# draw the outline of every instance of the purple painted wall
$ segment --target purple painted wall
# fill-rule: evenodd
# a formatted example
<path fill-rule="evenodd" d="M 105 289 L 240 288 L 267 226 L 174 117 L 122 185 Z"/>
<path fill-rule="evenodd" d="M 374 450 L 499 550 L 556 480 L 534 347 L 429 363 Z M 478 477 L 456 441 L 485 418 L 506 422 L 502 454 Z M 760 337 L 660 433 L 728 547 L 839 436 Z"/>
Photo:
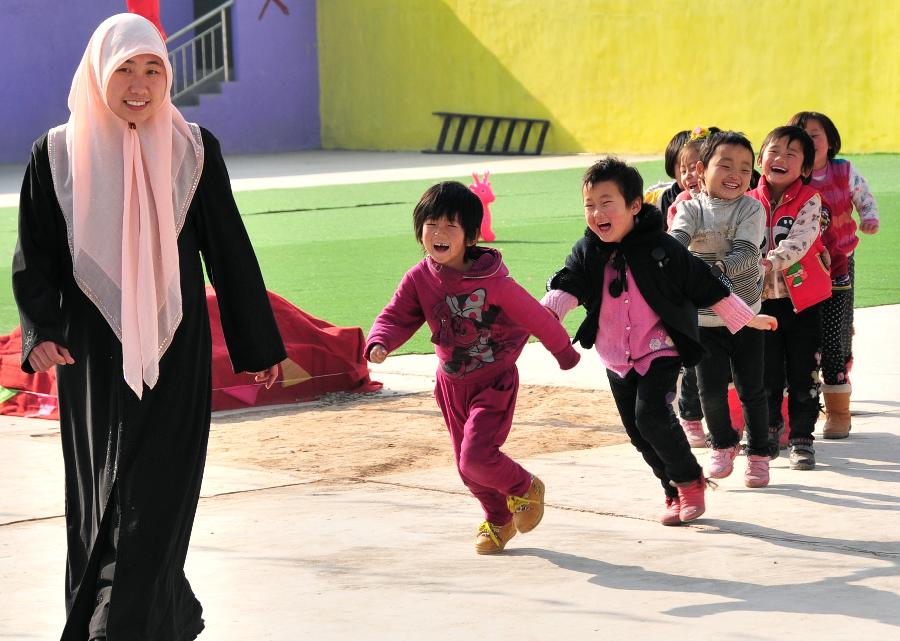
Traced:
<path fill-rule="evenodd" d="M 291 14 L 285 15 L 271 2 L 261 21 L 257 19 L 264 0 L 236 0 L 232 13 L 232 32 L 235 61 L 235 82 L 222 84 L 222 94 L 206 94 L 201 97 L 199 105 L 182 107 L 181 111 L 187 120 L 198 123 L 212 131 L 220 141 L 225 153 L 282 152 L 320 147 L 319 90 L 315 0 L 293 0 L 287 4 Z"/>
<path fill-rule="evenodd" d="M 291 13 L 285 17 L 272 2 L 262 21 L 256 19 L 264 0 L 237 0 L 234 10 L 234 46 L 237 82 L 225 85 L 223 94 L 203 96 L 199 106 L 183 109 L 187 119 L 205 125 L 219 137 L 227 153 L 245 153 L 319 148 L 319 100 L 315 0 L 305 0 L 288 2 Z M 0 163 L 26 163 L 32 142 L 46 130 L 68 119 L 67 99 L 71 80 L 93 29 L 108 16 L 125 11 L 125 0 L 92 0 L 88 2 L 37 2 L 33 0 L 3 0 L 0 24 L 0 124 Z M 188 0 L 161 0 L 161 21 L 169 34 L 192 21 L 193 3 Z"/>

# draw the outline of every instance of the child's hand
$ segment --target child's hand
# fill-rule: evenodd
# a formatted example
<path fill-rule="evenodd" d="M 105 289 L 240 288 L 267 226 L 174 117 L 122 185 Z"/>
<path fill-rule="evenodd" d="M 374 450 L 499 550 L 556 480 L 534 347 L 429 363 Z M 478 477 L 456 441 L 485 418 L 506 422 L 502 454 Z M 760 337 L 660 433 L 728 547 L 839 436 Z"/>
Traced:
<path fill-rule="evenodd" d="M 765 270 L 765 274 L 769 274 L 773 269 L 773 264 L 769 259 L 765 258 L 764 257 L 761 261 L 761 263 Z"/>
<path fill-rule="evenodd" d="M 772 316 L 763 314 L 756 314 L 747 324 L 747 326 L 758 330 L 768 330 L 773 331 L 778 329 L 778 323 L 776 318 Z"/>
<path fill-rule="evenodd" d="M 879 221 L 862 221 L 859 228 L 861 232 L 867 234 L 874 234 L 878 232 L 879 228 Z"/>
<path fill-rule="evenodd" d="M 827 248 L 823 247 L 821 255 L 822 262 L 826 269 L 830 269 L 832 263 L 830 254 Z"/>
<path fill-rule="evenodd" d="M 387 350 L 380 344 L 375 344 L 369 352 L 369 360 L 375 364 L 379 364 L 384 362 L 388 354 Z"/>

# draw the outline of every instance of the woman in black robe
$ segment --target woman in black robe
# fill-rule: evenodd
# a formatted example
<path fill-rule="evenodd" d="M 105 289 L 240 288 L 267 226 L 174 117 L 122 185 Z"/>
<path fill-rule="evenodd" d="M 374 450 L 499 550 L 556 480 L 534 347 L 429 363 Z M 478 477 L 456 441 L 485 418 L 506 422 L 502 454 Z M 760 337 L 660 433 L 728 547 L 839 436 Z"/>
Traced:
<path fill-rule="evenodd" d="M 211 341 L 201 257 L 216 293 L 233 370 L 253 373 L 260 384 L 272 385 L 285 354 L 254 253 L 235 204 L 217 140 L 207 131 L 186 123 L 167 98 L 172 77 L 161 38 L 148 20 L 124 13 L 107 20 L 96 31 L 71 89 L 69 121 L 36 141 L 21 193 L 18 242 L 13 263 L 13 287 L 22 322 L 24 371 L 33 373 L 57 365 L 61 433 L 64 458 L 67 540 L 65 641 L 188 641 L 203 630 L 202 611 L 183 570 L 201 485 L 210 425 Z M 130 74 L 125 96 L 115 96 L 115 84 Z M 160 183 L 169 189 L 171 204 L 160 191 Z M 163 73 L 164 95 L 157 85 Z M 164 275 L 175 275 L 168 287 Z M 121 272 L 104 267 L 122 265 Z"/>

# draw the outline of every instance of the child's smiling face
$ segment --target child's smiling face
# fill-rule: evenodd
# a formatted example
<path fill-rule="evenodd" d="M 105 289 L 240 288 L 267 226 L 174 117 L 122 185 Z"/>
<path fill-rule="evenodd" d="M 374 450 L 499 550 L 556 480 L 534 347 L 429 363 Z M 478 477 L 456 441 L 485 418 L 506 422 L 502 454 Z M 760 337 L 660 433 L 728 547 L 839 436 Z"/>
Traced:
<path fill-rule="evenodd" d="M 700 157 L 698 150 L 692 147 L 685 147 L 682 151 L 679 158 L 680 185 L 683 189 L 695 194 L 699 191 L 700 181 L 697 167 Z"/>
<path fill-rule="evenodd" d="M 698 168 L 708 194 L 712 197 L 727 200 L 732 200 L 741 196 L 747 191 L 752 176 L 753 160 L 753 154 L 748 148 L 738 144 L 720 144 L 715 150 L 709 161 L 708 167 L 698 162 Z"/>
<path fill-rule="evenodd" d="M 451 221 L 445 216 L 435 219 L 429 219 L 424 222 L 420 241 L 428 254 L 436 263 L 461 271 L 466 271 L 470 265 L 466 258 L 466 249 L 475 244 L 475 240 L 467 242 L 465 238 L 465 232 L 459 220 Z"/>
<path fill-rule="evenodd" d="M 781 193 L 803 175 L 804 150 L 800 140 L 795 140 L 788 142 L 788 137 L 783 137 L 770 142 L 762 151 L 760 159 L 763 174 L 773 190 Z"/>
<path fill-rule="evenodd" d="M 817 170 L 823 169 L 826 165 L 828 161 L 828 154 L 830 145 L 826 131 L 818 120 L 810 118 L 807 122 L 804 128 L 807 134 L 809 134 L 814 144 L 815 154 L 814 168 Z"/>
<path fill-rule="evenodd" d="M 602 181 L 589 186 L 585 184 L 583 191 L 585 217 L 588 227 L 603 241 L 607 243 L 618 243 L 635 227 L 634 216 L 640 211 L 642 204 L 641 198 L 636 198 L 631 204 L 627 203 L 617 183 L 613 181 Z"/>

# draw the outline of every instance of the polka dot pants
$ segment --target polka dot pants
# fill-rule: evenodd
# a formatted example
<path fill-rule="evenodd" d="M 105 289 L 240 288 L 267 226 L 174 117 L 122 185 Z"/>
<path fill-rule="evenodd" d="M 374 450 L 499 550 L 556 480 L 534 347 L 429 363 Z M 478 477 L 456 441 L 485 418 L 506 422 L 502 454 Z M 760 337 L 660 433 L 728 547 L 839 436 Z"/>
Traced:
<path fill-rule="evenodd" d="M 849 259 L 849 287 L 845 289 L 834 289 L 830 298 L 822 303 L 822 376 L 825 385 L 840 385 L 849 384 L 849 372 L 852 361 L 852 347 L 854 304 L 854 261 L 852 255 Z"/>

